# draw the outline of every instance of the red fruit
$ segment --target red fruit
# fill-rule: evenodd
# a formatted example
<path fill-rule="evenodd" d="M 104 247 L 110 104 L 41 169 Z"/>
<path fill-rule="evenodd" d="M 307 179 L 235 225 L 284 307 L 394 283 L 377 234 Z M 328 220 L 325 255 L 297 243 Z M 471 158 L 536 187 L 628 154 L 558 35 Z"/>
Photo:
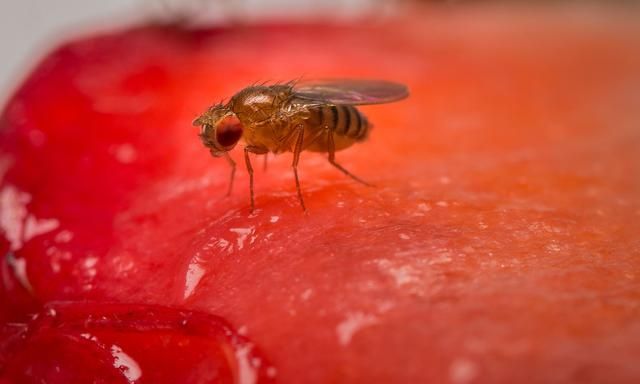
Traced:
<path fill-rule="evenodd" d="M 637 382 L 640 378 L 640 322 L 637 316 L 640 268 L 639 222 L 640 214 L 640 117 L 637 112 L 640 59 L 639 28 L 635 20 L 610 11 L 566 13 L 553 9 L 532 12 L 499 10 L 444 12 L 419 10 L 386 22 L 355 25 L 266 25 L 197 30 L 151 25 L 80 40 L 59 48 L 40 64 L 7 105 L 0 124 L 0 163 L 6 171 L 0 187 L 0 221 L 8 251 L 3 274 L 3 320 L 28 323 L 28 314 L 52 301 L 130 303 L 195 310 L 224 318 L 234 329 L 242 329 L 277 370 L 276 380 L 286 383 L 363 382 L 505 383 L 564 382 Z M 211 104 L 258 80 L 291 80 L 303 74 L 310 78 L 363 77 L 406 82 L 413 94 L 406 102 L 362 108 L 375 126 L 368 142 L 337 154 L 338 162 L 377 187 L 369 188 L 352 182 L 329 165 L 323 155 L 302 153 L 300 172 L 309 215 L 300 212 L 288 156 L 276 158 L 265 173 L 256 171 L 256 213 L 250 216 L 246 173 L 240 170 L 233 196 L 225 198 L 229 169 L 224 159 L 213 159 L 199 141 L 191 121 Z M 58 342 L 67 329 L 53 328 L 15 353 L 3 348 L 3 360 L 37 364 L 39 342 L 73 352 L 77 346 Z M 136 332 L 125 331 L 116 344 L 144 348 Z M 157 363 L 158 372 L 187 378 L 187 363 L 182 368 Z M 111 369 L 97 353 L 87 355 L 83 366 Z M 69 370 L 76 377 L 93 372 Z M 41 372 L 43 381 L 56 372 Z"/>

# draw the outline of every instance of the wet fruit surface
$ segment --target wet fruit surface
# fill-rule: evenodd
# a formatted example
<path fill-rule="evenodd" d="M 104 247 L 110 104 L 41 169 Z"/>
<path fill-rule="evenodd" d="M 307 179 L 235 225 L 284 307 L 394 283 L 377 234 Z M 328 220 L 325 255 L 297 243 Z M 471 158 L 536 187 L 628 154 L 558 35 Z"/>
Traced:
<path fill-rule="evenodd" d="M 638 319 L 640 259 L 640 138 L 639 123 L 640 49 L 638 27 L 625 14 L 609 11 L 552 12 L 539 9 L 532 14 L 521 11 L 416 11 L 416 16 L 351 26 L 307 25 L 269 25 L 201 30 L 147 26 L 79 40 L 57 49 L 38 66 L 6 106 L 1 123 L 0 223 L 3 231 L 2 320 L 34 328 L 28 315 L 51 301 L 128 303 L 177 308 L 221 317 L 265 354 L 275 380 L 286 383 L 303 382 L 637 382 L 640 378 L 640 323 Z M 309 214 L 304 216 L 298 205 L 288 155 L 272 158 L 266 173 L 256 163 L 256 212 L 250 215 L 246 173 L 240 169 L 233 196 L 225 198 L 229 169 L 224 159 L 213 159 L 201 144 L 190 121 L 211 104 L 258 80 L 290 80 L 304 74 L 310 77 L 371 77 L 404 82 L 413 95 L 402 103 L 362 108 L 374 125 L 370 141 L 337 154 L 338 162 L 376 187 L 357 185 L 332 168 L 321 154 L 302 154 L 300 173 Z M 73 355 L 83 340 L 66 338 L 67 330 L 50 326 L 20 348 L 12 346 L 16 335 L 7 329 L 1 362 L 16 361 L 42 377 L 89 377 L 97 372 L 113 375 L 113 358 L 100 349 L 83 355 L 85 370 L 57 372 L 48 363 L 38 364 L 40 345 Z M 122 348 L 138 348 L 136 358 L 146 362 L 145 337 L 127 329 L 98 336 Z M 239 358 L 216 343 L 211 352 L 223 377 L 232 377 Z M 165 371 L 188 382 L 192 359 L 182 365 L 158 364 L 158 378 Z M 189 338 L 204 350 L 210 336 L 197 333 Z M 181 338 L 160 326 L 156 340 Z M 87 307 L 81 317 L 100 310 Z M 113 381 L 133 379 L 115 375 Z"/>

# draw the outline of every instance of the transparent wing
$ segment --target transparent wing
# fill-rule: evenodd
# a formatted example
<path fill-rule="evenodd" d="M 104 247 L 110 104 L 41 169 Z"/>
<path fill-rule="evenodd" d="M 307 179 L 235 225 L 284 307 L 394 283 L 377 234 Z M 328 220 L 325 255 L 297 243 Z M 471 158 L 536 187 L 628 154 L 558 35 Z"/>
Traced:
<path fill-rule="evenodd" d="M 402 84 L 380 80 L 336 79 L 338 80 L 322 80 L 297 83 L 294 87 L 295 102 L 301 104 L 314 104 L 357 105 L 388 103 L 406 98 L 409 94 L 407 87 Z"/>

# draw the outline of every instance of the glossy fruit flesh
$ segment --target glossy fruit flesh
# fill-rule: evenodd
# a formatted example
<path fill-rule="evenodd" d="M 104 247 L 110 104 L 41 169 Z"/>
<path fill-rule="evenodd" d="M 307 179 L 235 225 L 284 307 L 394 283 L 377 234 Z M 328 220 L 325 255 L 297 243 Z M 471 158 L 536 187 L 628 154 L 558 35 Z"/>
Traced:
<path fill-rule="evenodd" d="M 1 121 L 1 163 L 5 172 L 0 193 L 4 234 L 3 320 L 29 325 L 27 314 L 54 300 L 129 303 L 194 310 L 223 318 L 262 350 L 279 382 L 432 382 L 436 383 L 637 382 L 640 378 L 640 324 L 637 314 L 640 268 L 640 135 L 639 131 L 640 33 L 633 17 L 608 10 L 468 10 L 449 12 L 422 9 L 386 22 L 352 25 L 266 25 L 197 30 L 152 25 L 74 41 L 53 52 L 36 68 L 8 104 Z M 405 82 L 413 94 L 404 102 L 363 108 L 374 127 L 369 141 L 337 154 L 338 162 L 376 187 L 358 185 L 330 166 L 321 154 L 302 153 L 300 172 L 309 215 L 300 212 L 288 155 L 272 159 L 266 172 L 256 167 L 256 212 L 250 215 L 246 172 L 240 168 L 233 196 L 225 198 L 230 168 L 224 159 L 212 159 L 190 122 L 212 104 L 259 80 L 290 80 L 303 74 L 312 77 L 369 77 Z M 19 361 L 45 379 L 57 374 L 28 342 L 17 355 L 5 351 L 2 361 Z M 38 334 L 37 343 L 72 354 L 83 340 L 59 341 L 72 331 L 54 327 Z M 99 350 L 63 374 L 83 378 L 113 369 Z M 144 350 L 144 336 L 126 328 L 111 343 Z M 187 366 L 198 359 L 187 355 L 185 365 L 157 364 L 158 374 L 190 378 Z M 152 340 L 164 340 L 168 331 L 156 330 Z M 221 364 L 225 376 L 233 370 Z"/>
<path fill-rule="evenodd" d="M 270 382 L 269 369 L 274 370 L 256 351 L 255 346 L 236 333 L 221 320 L 213 316 L 182 310 L 139 305 L 94 303 L 90 304 L 57 303 L 49 305 L 25 327 L 14 325 L 6 328 L 5 349 L 3 353 L 3 378 L 10 382 L 29 383 L 40 383 L 44 379 L 48 383 L 149 383 L 168 382 L 209 383 L 231 383 L 253 381 Z"/>

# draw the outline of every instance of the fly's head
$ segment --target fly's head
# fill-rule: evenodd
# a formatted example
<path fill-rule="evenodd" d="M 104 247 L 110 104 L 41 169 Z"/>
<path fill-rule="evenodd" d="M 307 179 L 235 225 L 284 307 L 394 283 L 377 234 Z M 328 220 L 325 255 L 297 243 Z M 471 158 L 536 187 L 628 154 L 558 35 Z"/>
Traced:
<path fill-rule="evenodd" d="M 203 143 L 210 151 L 213 156 L 218 157 L 222 156 L 227 152 L 233 149 L 243 135 L 243 126 L 241 122 L 234 112 L 228 106 L 221 104 L 216 104 L 210 108 L 193 122 L 193 125 L 201 127 L 199 135 Z"/>

